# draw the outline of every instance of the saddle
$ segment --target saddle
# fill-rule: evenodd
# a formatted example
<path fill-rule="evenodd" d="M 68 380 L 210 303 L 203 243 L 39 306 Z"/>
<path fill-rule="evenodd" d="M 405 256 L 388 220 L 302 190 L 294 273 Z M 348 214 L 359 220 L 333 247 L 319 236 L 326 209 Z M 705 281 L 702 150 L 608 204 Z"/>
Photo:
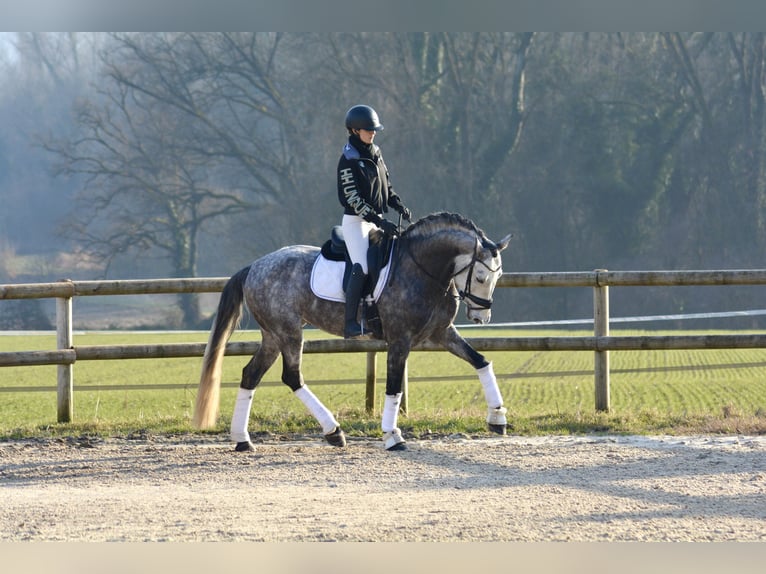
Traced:
<path fill-rule="evenodd" d="M 317 257 L 311 275 L 311 288 L 316 297 L 341 302 L 345 301 L 345 294 L 351 274 L 352 263 L 347 251 L 341 226 L 334 226 L 331 231 L 331 237 L 322 245 L 320 253 Z M 389 237 L 379 230 L 374 230 L 369 234 L 368 263 L 368 276 L 362 291 L 362 319 L 375 338 L 382 338 L 382 331 L 376 303 L 391 273 L 392 256 L 397 243 L 395 238 Z"/>
<path fill-rule="evenodd" d="M 373 230 L 369 235 L 369 246 L 367 254 L 368 272 L 368 278 L 362 293 L 363 297 L 371 295 L 380 277 L 381 271 L 390 261 L 395 240 L 379 230 Z M 345 262 L 342 284 L 343 291 L 346 291 L 351 271 L 352 263 L 348 254 L 343 233 L 341 226 L 336 225 L 331 228 L 331 237 L 321 247 L 321 255 L 331 261 L 341 261 Z"/>

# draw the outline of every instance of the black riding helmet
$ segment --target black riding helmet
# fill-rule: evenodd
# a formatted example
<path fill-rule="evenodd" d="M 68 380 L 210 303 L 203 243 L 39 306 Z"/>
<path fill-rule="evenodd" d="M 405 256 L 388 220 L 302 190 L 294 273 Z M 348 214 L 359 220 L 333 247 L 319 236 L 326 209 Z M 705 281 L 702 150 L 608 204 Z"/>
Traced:
<path fill-rule="evenodd" d="M 350 130 L 357 129 L 363 129 L 373 131 L 379 131 L 385 128 L 380 122 L 377 114 L 373 108 L 365 105 L 356 105 L 349 109 L 346 114 L 345 123 L 346 127 Z"/>

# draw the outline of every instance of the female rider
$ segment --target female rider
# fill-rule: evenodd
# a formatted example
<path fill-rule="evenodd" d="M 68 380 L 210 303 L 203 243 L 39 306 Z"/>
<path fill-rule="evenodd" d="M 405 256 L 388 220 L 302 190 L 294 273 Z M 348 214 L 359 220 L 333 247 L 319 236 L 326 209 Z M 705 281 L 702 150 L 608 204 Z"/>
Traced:
<path fill-rule="evenodd" d="M 397 225 L 383 217 L 390 207 L 397 211 L 407 220 L 411 220 L 411 212 L 403 204 L 400 198 L 394 191 L 379 147 L 373 143 L 376 133 L 384 128 L 373 108 L 365 105 L 355 105 L 346 113 L 345 124 L 348 131 L 348 141 L 345 145 L 337 167 L 338 197 L 343 208 L 342 229 L 352 265 L 351 275 L 346 291 L 344 338 L 358 338 L 365 335 L 357 319 L 357 312 L 363 287 L 368 274 L 367 257 L 370 230 L 380 227 L 385 234 L 396 235 L 398 231 Z"/>

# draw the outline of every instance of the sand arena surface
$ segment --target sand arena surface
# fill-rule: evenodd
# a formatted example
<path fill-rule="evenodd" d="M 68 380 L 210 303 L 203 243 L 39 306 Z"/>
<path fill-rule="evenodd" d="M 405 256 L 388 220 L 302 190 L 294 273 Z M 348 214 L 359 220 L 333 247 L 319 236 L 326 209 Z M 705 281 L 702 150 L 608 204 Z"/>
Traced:
<path fill-rule="evenodd" d="M 0 442 L 0 541 L 266 541 L 271 542 L 354 541 L 766 541 L 766 437 L 735 436 L 717 437 L 468 437 L 462 435 L 431 440 L 409 440 L 407 452 L 386 453 L 379 440 L 350 438 L 346 449 L 332 448 L 316 436 L 287 440 L 268 436 L 255 443 L 256 453 L 235 453 L 226 436 L 190 436 L 93 439 L 38 439 Z"/>

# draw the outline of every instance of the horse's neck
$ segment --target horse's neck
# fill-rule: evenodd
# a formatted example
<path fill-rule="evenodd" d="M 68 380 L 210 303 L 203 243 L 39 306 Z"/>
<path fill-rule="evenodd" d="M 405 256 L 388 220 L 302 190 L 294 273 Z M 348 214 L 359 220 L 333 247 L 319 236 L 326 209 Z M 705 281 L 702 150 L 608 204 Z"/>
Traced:
<path fill-rule="evenodd" d="M 472 254 L 475 246 L 476 238 L 474 234 L 466 230 L 451 230 L 439 231 L 427 237 L 422 237 L 410 242 L 410 248 L 417 265 L 433 277 L 446 281 L 452 273 L 457 259 L 462 255 Z"/>

